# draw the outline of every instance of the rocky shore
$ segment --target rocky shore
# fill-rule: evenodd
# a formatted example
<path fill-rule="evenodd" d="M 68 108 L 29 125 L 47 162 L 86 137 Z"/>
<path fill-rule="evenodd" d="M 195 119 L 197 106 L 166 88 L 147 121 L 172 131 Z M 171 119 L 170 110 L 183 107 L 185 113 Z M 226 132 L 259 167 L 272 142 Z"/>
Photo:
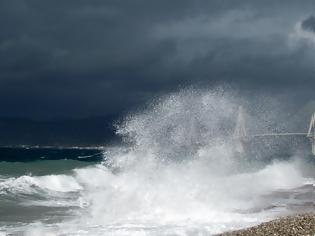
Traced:
<path fill-rule="evenodd" d="M 257 226 L 241 230 L 221 234 L 218 236 L 315 236 L 315 214 L 299 214 L 299 215 L 283 217 L 269 222 L 263 223 Z"/>

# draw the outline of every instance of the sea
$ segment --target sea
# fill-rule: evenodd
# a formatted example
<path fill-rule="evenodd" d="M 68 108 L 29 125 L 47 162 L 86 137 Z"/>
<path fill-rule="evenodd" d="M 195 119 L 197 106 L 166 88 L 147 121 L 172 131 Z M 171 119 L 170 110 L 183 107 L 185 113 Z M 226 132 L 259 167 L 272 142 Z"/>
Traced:
<path fill-rule="evenodd" d="M 46 236 L 59 235 L 120 235 L 173 235 L 215 235 L 223 232 L 249 227 L 282 216 L 303 212 L 311 212 L 315 210 L 315 162 L 308 143 L 303 146 L 295 145 L 289 140 L 281 141 L 281 148 L 277 144 L 277 138 L 262 142 L 255 140 L 252 144 L 247 140 L 243 149 L 235 148 L 235 140 L 232 136 L 233 130 L 233 121 L 240 101 L 220 91 L 183 91 L 161 99 L 142 110 L 128 115 L 116 124 L 117 132 L 123 138 L 121 143 L 99 147 L 53 147 L 21 146 L 0 148 L 0 235 Z M 254 144 L 250 152 L 246 153 L 246 147 Z M 274 146 L 278 147 L 277 152 L 269 152 Z M 244 144 L 238 140 L 237 147 Z M 257 116 L 251 119 L 257 121 Z"/>

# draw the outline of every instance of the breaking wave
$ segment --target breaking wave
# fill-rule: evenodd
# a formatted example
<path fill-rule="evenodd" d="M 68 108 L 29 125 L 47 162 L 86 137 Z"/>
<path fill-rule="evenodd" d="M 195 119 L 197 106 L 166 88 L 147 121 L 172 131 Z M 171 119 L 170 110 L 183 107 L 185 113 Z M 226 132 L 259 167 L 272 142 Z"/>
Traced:
<path fill-rule="evenodd" d="M 221 88 L 213 91 L 187 90 L 162 98 L 152 104 L 145 110 L 129 116 L 117 125 L 117 134 L 124 136 L 124 144 L 106 150 L 102 164 L 76 169 L 70 175 L 26 176 L 0 181 L 0 194 L 4 191 L 26 191 L 31 192 L 34 186 L 56 194 L 76 193 L 76 216 L 68 220 L 52 224 L 34 223 L 18 229 L 29 235 L 44 234 L 63 235 L 193 235 L 214 234 L 255 224 L 289 212 L 288 206 L 293 199 L 282 199 L 270 197 L 274 192 L 289 191 L 306 185 L 313 186 L 312 166 L 305 164 L 299 156 L 283 159 L 274 156 L 271 161 L 250 159 L 235 151 L 232 134 L 238 107 L 245 102 Z M 253 122 L 257 117 L 250 118 L 250 114 L 245 114 L 253 128 L 257 128 Z"/>

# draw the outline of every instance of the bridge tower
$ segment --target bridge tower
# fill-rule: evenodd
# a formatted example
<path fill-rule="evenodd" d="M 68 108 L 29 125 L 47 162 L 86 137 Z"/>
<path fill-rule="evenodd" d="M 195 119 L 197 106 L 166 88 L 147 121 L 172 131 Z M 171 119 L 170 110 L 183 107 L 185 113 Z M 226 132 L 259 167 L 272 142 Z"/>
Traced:
<path fill-rule="evenodd" d="M 311 118 L 308 131 L 307 136 L 310 139 L 312 147 L 312 154 L 315 155 L 315 114 L 314 112 Z"/>
<path fill-rule="evenodd" d="M 241 105 L 238 109 L 238 115 L 237 113 L 236 123 L 233 135 L 234 138 L 244 138 L 248 135 L 247 134 L 245 126 L 244 111 Z"/>
<path fill-rule="evenodd" d="M 237 115 L 236 120 L 235 128 L 233 133 L 234 147 L 235 151 L 239 153 L 243 153 L 244 152 L 243 141 L 246 138 L 247 134 L 245 126 L 244 110 L 243 110 L 242 106 L 239 106 Z"/>

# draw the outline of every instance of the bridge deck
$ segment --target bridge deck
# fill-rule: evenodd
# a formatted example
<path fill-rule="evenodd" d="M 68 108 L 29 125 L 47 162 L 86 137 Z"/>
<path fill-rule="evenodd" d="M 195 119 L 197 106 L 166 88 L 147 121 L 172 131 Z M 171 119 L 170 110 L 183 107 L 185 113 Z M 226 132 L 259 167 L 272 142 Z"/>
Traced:
<path fill-rule="evenodd" d="M 256 137 L 271 136 L 307 136 L 307 133 L 263 133 L 265 134 L 260 134 L 248 135 L 245 137 Z"/>

